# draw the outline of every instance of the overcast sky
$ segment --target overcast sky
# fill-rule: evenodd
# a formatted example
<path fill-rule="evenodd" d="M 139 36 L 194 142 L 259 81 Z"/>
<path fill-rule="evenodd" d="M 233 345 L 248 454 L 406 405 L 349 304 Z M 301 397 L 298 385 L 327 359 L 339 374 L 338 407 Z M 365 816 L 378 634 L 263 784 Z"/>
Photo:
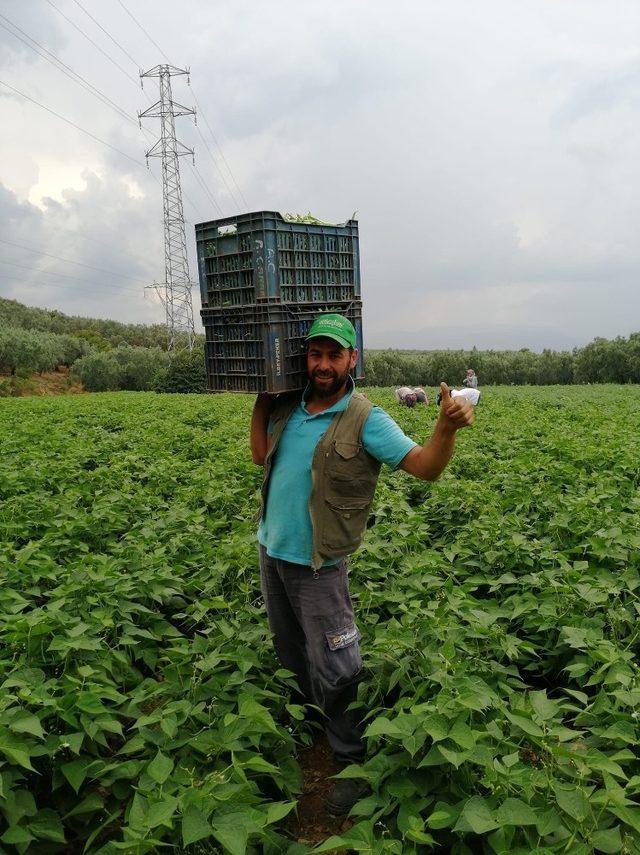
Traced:
<path fill-rule="evenodd" d="M 160 162 L 146 169 L 143 156 L 158 134 L 158 120 L 146 120 L 147 135 L 138 130 L 135 113 L 157 99 L 157 80 L 138 87 L 138 71 L 166 61 L 191 69 L 192 90 L 181 77 L 173 78 L 174 100 L 203 109 L 197 129 L 189 118 L 177 119 L 178 137 L 196 149 L 196 170 L 210 191 L 204 192 L 186 158 L 182 163 L 188 245 L 194 259 L 194 223 L 253 210 L 311 213 L 324 220 L 343 223 L 356 210 L 360 225 L 365 343 L 370 347 L 572 347 L 601 336 L 627 335 L 640 327 L 640 3 L 593 0 L 449 2 L 356 0 L 219 2 L 153 0 L 0 0 L 0 79 L 110 145 L 111 149 L 0 84 L 0 295 L 41 307 L 132 322 L 162 322 L 162 306 L 143 286 L 164 277 Z M 30 36 L 132 117 L 130 122 L 35 53 Z M 126 12 L 138 19 L 159 50 Z"/>

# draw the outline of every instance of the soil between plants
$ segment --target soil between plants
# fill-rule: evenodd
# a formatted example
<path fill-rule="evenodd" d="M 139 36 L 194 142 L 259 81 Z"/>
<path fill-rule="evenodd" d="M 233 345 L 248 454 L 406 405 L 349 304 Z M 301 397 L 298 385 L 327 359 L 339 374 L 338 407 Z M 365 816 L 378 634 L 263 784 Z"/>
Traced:
<path fill-rule="evenodd" d="M 354 823 L 351 819 L 344 817 L 332 817 L 325 810 L 326 799 L 335 783 L 334 776 L 344 767 L 334 758 L 325 736 L 318 734 L 315 738 L 313 745 L 300 751 L 298 757 L 303 776 L 303 791 L 298 802 L 297 812 L 290 813 L 288 830 L 292 837 L 299 842 L 311 846 L 318 844 L 333 835 L 338 835 L 350 829 Z"/>

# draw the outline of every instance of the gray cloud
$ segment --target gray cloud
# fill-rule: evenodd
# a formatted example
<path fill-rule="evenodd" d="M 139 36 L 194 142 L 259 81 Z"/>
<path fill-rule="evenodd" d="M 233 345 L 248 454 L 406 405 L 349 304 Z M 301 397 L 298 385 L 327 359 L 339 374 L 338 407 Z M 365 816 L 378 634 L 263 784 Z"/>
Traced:
<path fill-rule="evenodd" d="M 392 8 L 378 0 L 302 4 L 291 1 L 208 6 L 188 0 L 181 7 L 159 0 L 149 21 L 140 0 L 126 2 L 176 64 L 191 65 L 193 88 L 251 208 L 312 213 L 336 223 L 359 211 L 367 342 L 370 346 L 445 347 L 572 347 L 599 335 L 627 334 L 638 327 L 636 294 L 640 268 L 637 138 L 640 130 L 637 34 L 640 9 L 627 3 L 569 2 L 561 4 L 496 0 L 480 5 L 460 0 L 444 5 L 401 0 Z M 147 171 L 20 100 L 4 98 L 5 130 L 0 145 L 0 215 L 3 237 L 140 279 L 123 281 L 134 290 L 163 275 L 160 186 Z M 148 121 L 146 136 L 47 66 L 20 51 L 3 70 L 4 78 L 141 162 L 159 129 Z M 137 68 L 66 0 L 60 6 L 123 65 L 130 79 L 50 14 L 35 24 L 33 2 L 10 11 L 21 27 L 56 41 L 64 59 L 110 96 L 132 117 L 157 96 L 151 81 L 136 89 Z M 47 260 L 47 269 L 87 277 L 91 286 L 58 279 L 56 288 L 12 278 L 2 265 L 0 292 L 28 302 L 130 320 L 161 320 L 161 307 L 136 293 L 118 292 L 100 275 Z M 242 211 L 239 195 L 201 116 L 198 124 L 227 183 L 223 182 L 196 128 L 185 118 L 176 123 L 179 137 L 196 149 L 197 169 L 225 215 Z M 117 4 L 94 13 L 144 68 L 163 59 Z M 190 251 L 193 257 L 193 223 L 220 215 L 184 161 L 183 179 Z M 188 105 L 194 102 L 184 78 L 174 79 L 174 99 Z M 1 246 L 0 258 L 24 259 L 27 254 Z"/>

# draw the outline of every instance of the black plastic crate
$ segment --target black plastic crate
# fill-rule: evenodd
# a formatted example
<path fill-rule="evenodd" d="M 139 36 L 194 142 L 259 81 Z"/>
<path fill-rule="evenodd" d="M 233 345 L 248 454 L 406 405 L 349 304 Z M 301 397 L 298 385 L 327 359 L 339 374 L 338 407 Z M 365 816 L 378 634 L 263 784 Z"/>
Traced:
<path fill-rule="evenodd" d="M 264 301 L 291 304 L 318 304 L 359 300 L 361 296 L 358 227 L 356 219 L 341 225 L 327 225 L 289 221 L 277 212 L 256 212 L 195 225 L 202 308 L 223 308 L 252 305 Z"/>
<path fill-rule="evenodd" d="M 355 328 L 359 356 L 353 375 L 355 379 L 363 379 L 362 308 L 360 301 L 312 307 L 280 304 L 263 304 L 240 308 L 202 309 L 201 314 L 206 336 L 205 351 L 208 386 L 211 391 L 271 392 L 276 393 L 305 388 L 307 382 L 305 338 L 313 321 L 323 312 L 334 312 L 348 316 Z"/>

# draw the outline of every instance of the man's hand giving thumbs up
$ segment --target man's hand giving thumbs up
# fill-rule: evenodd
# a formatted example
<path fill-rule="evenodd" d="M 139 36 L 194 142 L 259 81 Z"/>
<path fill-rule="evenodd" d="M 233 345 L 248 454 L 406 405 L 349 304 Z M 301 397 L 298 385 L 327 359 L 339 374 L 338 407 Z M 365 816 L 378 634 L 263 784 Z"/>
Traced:
<path fill-rule="evenodd" d="M 441 386 L 440 410 L 433 434 L 423 446 L 415 446 L 400 463 L 400 468 L 413 475 L 424 480 L 435 480 L 445 468 L 453 453 L 456 433 L 459 429 L 473 425 L 475 417 L 473 407 L 465 397 L 452 397 L 449 387 L 443 382 Z"/>
<path fill-rule="evenodd" d="M 440 384 L 441 394 L 440 411 L 438 421 L 443 428 L 453 431 L 470 426 L 474 423 L 475 416 L 473 407 L 469 401 L 463 397 L 452 398 L 450 390 L 447 384 L 443 382 Z"/>

